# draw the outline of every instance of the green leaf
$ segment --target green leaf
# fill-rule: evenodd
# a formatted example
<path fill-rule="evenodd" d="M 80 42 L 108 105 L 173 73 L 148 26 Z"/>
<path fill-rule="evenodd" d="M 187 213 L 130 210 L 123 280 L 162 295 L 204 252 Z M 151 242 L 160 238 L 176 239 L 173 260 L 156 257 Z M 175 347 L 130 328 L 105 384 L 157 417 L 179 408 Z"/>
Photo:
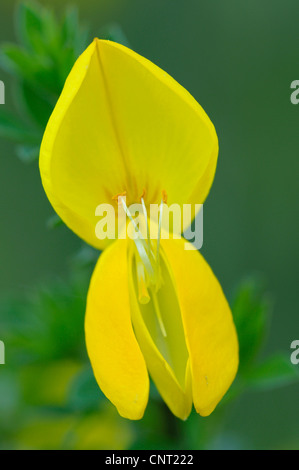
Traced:
<path fill-rule="evenodd" d="M 51 55 L 43 56 L 36 55 L 19 46 L 12 44 L 5 44 L 1 46 L 0 57 L 0 65 L 7 71 L 16 77 L 17 80 L 24 80 L 43 92 L 50 94 L 50 98 L 56 101 L 61 91 L 63 84 L 60 78 L 60 73 L 55 58 L 53 59 Z"/>
<path fill-rule="evenodd" d="M 9 72 L 17 75 L 17 77 L 21 77 L 29 79 L 34 79 L 36 73 L 38 69 L 37 63 L 33 60 L 31 54 L 23 48 L 17 45 L 7 43 L 1 46 L 0 61 L 2 67 Z"/>
<path fill-rule="evenodd" d="M 25 113 L 34 120 L 35 124 L 39 126 L 42 132 L 46 126 L 52 112 L 54 108 L 55 101 L 51 100 L 47 94 L 42 92 L 36 87 L 31 86 L 30 83 L 22 81 L 24 82 L 20 82 L 18 89 L 18 96 Z"/>
<path fill-rule="evenodd" d="M 17 30 L 19 34 L 21 41 L 31 50 L 39 53 L 43 51 L 41 39 L 43 35 L 43 9 L 38 5 L 31 2 L 22 2 L 19 6 L 17 12 Z"/>
<path fill-rule="evenodd" d="M 290 357 L 280 354 L 269 359 L 255 368 L 245 376 L 246 383 L 252 388 L 259 390 L 270 390 L 274 388 L 285 386 L 299 381 L 299 368 L 293 365 L 290 360 Z"/>
<path fill-rule="evenodd" d="M 28 2 L 21 2 L 17 11 L 17 17 L 16 28 L 21 42 L 26 49 L 40 56 L 45 56 L 50 55 L 53 50 L 60 46 L 60 24 L 55 18 L 51 10 L 42 6 L 34 2 L 30 1 Z"/>
<path fill-rule="evenodd" d="M 261 346 L 265 335 L 266 329 L 270 314 L 271 306 L 268 295 L 265 294 L 263 282 L 256 278 L 247 278 L 238 288 L 232 304 L 232 310 L 234 319 L 238 334 L 240 350 L 240 364 L 239 373 L 247 369 L 252 363 Z"/>
<path fill-rule="evenodd" d="M 0 48 L 0 66 L 15 77 L 17 88 L 17 96 L 21 114 L 25 116 L 22 122 L 13 116 L 0 115 L 0 136 L 26 144 L 31 143 L 39 146 L 42 134 L 62 90 L 66 79 L 78 56 L 87 45 L 87 29 L 80 25 L 77 8 L 68 8 L 61 21 L 56 18 L 51 9 L 30 1 L 20 3 L 17 12 L 17 20 L 16 25 L 21 44 L 2 44 Z M 25 146 L 18 148 L 17 152 L 21 159 L 27 162 L 36 159 L 36 149 Z"/>
<path fill-rule="evenodd" d="M 1 313 L 0 324 L 0 330 L 5 340 L 6 350 L 10 352 L 10 365 L 20 367 L 26 364 L 40 363 L 45 365 L 45 362 L 70 357 L 75 360 L 85 358 L 84 329 L 84 319 L 87 291 L 91 273 L 90 271 L 73 273 L 76 278 L 66 283 L 59 282 L 47 287 L 40 287 L 33 295 L 22 297 L 19 302 L 15 297 L 5 302 L 1 301 L 0 306 Z"/>
<path fill-rule="evenodd" d="M 80 28 L 79 23 L 78 10 L 76 7 L 72 6 L 67 9 L 67 10 L 64 17 L 63 25 L 62 29 L 63 39 L 65 42 L 69 42 L 73 43 L 73 42 L 77 35 L 79 28 Z"/>
<path fill-rule="evenodd" d="M 81 54 L 88 44 L 88 28 L 85 27 L 85 25 L 81 26 L 79 21 L 78 8 L 73 6 L 72 6 L 67 9 L 63 22 L 62 31 L 62 40 L 65 45 L 72 48 L 74 53 L 76 57 Z"/>

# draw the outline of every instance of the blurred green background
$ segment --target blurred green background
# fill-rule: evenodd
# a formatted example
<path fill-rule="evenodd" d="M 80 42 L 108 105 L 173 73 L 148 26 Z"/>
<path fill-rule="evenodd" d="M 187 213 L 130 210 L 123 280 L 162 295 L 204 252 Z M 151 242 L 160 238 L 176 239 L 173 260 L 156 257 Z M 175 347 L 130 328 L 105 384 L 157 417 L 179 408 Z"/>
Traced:
<path fill-rule="evenodd" d="M 290 83 L 299 78 L 298 29 L 298 0 L 228 1 L 174 0 L 118 0 L 107 2 L 100 0 L 71 0 L 70 4 L 79 6 L 80 19 L 90 27 L 90 37 L 99 36 L 103 27 L 112 23 L 120 26 L 133 49 L 151 60 L 169 73 L 195 97 L 207 112 L 216 128 L 220 144 L 219 162 L 214 184 L 205 206 L 203 253 L 217 275 L 228 298 L 242 279 L 252 273 L 260 273 L 265 280 L 273 303 L 271 326 L 261 357 L 281 351 L 290 356 L 290 343 L 298 337 L 298 220 L 299 176 L 298 137 L 299 107 L 290 103 Z M 25 165 L 16 157 L 13 144 L 0 139 L 0 214 L 1 220 L 0 243 L 0 291 L 2 299 L 0 319 L 15 315 L 16 307 L 11 308 L 11 299 L 19 299 L 21 314 L 15 316 L 22 326 L 26 328 L 26 312 L 32 313 L 30 305 L 23 306 L 22 296 L 35 292 L 36 286 L 56 281 L 58 286 L 69 278 L 81 242 L 64 225 L 51 231 L 45 222 L 53 213 L 42 189 L 37 164 Z M 118 417 L 109 404 L 97 414 L 88 412 L 75 426 L 79 430 L 75 441 L 69 434 L 63 445 L 50 438 L 52 426 L 57 439 L 52 409 L 47 412 L 43 422 L 35 417 L 43 401 L 26 399 L 26 392 L 20 391 L 10 370 L 11 363 L 18 364 L 12 342 L 10 349 L 6 348 L 6 365 L 0 367 L 0 420 L 5 420 L 5 409 L 9 423 L 0 435 L 0 447 L 91 447 L 114 448 L 150 446 L 149 434 L 153 435 L 153 424 L 148 416 L 136 427 Z M 299 426 L 298 383 L 270 391 L 245 392 L 229 409 L 219 431 L 213 433 L 214 417 L 207 426 L 212 434 L 208 448 L 299 448 Z M 15 42 L 14 15 L 16 1 L 2 0 L 0 8 L 0 42 Z M 200 429 L 201 418 L 192 416 L 189 421 L 178 428 L 183 440 L 177 446 L 200 446 L 200 436 L 197 442 L 188 442 L 191 427 Z M 6 83 L 6 109 L 14 109 L 16 100 L 13 78 L 0 70 L 0 79 Z M 72 320 L 72 309 L 67 295 L 60 291 L 59 314 L 67 326 Z M 62 434 L 71 428 L 81 406 L 76 402 L 76 413 L 59 414 L 59 428 Z M 71 376 L 86 358 L 74 352 L 71 344 L 68 351 L 71 361 L 62 370 L 68 370 Z M 37 431 L 17 428 L 22 400 L 27 420 Z M 78 332 L 83 328 L 84 288 L 79 293 Z M 64 11 L 67 2 L 50 1 L 39 2 L 58 12 Z M 27 376 L 28 395 L 36 395 L 36 375 Z M 48 392 L 56 384 L 59 371 L 47 374 Z M 5 390 L 10 390 L 10 395 L 22 393 L 22 399 L 12 396 L 4 398 Z M 39 323 L 52 317 L 43 317 L 43 308 L 39 310 Z M 0 328 L 0 340 L 7 341 Z M 154 415 L 158 425 L 161 414 Z M 43 370 L 43 359 L 37 367 Z M 71 280 L 73 288 L 79 280 Z M 136 433 L 144 437 L 138 442 Z M 102 436 L 99 443 L 94 436 Z M 1 375 L 7 374 L 2 384 Z M 65 325 L 65 335 L 70 333 Z"/>

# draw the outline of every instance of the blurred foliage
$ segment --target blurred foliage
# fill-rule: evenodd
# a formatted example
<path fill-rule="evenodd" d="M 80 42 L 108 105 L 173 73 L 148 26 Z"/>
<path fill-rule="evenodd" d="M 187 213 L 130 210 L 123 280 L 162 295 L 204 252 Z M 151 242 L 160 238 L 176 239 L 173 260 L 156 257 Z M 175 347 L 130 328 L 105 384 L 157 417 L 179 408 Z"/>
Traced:
<path fill-rule="evenodd" d="M 249 390 L 270 390 L 299 380 L 298 370 L 290 363 L 290 358 L 282 355 L 259 360 L 260 352 L 270 324 L 271 303 L 263 281 L 256 277 L 247 278 L 236 288 L 231 304 L 240 344 L 240 367 L 237 379 L 212 416 L 207 419 L 200 418 L 194 411 L 186 422 L 181 422 L 170 413 L 152 383 L 149 404 L 143 419 L 138 422 L 130 422 L 120 417 L 98 388 L 87 357 L 84 339 L 84 311 L 89 280 L 98 255 L 96 251 L 84 245 L 81 251 L 74 256 L 69 279 L 40 287 L 23 298 L 1 299 L 0 333 L 5 338 L 7 367 L 0 368 L 0 449 L 185 449 L 212 448 L 217 445 L 217 439 L 222 436 L 221 447 L 238 446 L 227 436 L 223 439 L 223 428 L 227 411 L 240 394 Z M 17 155 L 25 162 L 36 161 L 44 128 L 63 87 L 64 82 L 75 60 L 89 42 L 88 30 L 79 24 L 77 9 L 69 9 L 59 21 L 49 9 L 30 2 L 19 5 L 16 23 L 20 45 L 10 44 L 1 45 L 0 65 L 15 78 L 16 92 L 16 113 L 9 114 L 1 108 L 0 117 L 0 135 L 17 143 Z M 102 28 L 101 37 L 128 44 L 120 26 L 114 24 Z M 55 216 L 48 221 L 49 227 L 55 227 L 62 222 Z"/>
<path fill-rule="evenodd" d="M 21 160 L 28 163 L 37 160 L 41 141 L 48 120 L 60 95 L 67 77 L 77 58 L 84 50 L 93 38 L 86 27 L 81 25 L 79 21 L 77 7 L 68 7 L 62 19 L 57 19 L 52 11 L 33 2 L 24 2 L 19 5 L 16 15 L 16 28 L 19 44 L 2 44 L 0 52 L 0 67 L 11 75 L 15 82 L 15 98 L 16 114 L 10 114 L 1 108 L 0 113 L 0 136 L 11 139 L 18 143 L 16 150 L 17 154 Z M 111 24 L 101 28 L 99 32 L 102 38 L 113 40 L 128 45 L 128 41 L 119 25 Z"/>
<path fill-rule="evenodd" d="M 270 358 L 261 363 L 256 364 L 255 359 L 262 345 L 270 325 L 270 315 L 272 308 L 272 303 L 268 295 L 265 295 L 265 283 L 258 278 L 254 277 L 245 281 L 236 293 L 232 306 L 234 318 L 238 333 L 240 348 L 240 358 L 239 377 L 243 377 L 245 382 L 246 388 L 263 389 L 270 389 L 279 386 L 290 384 L 299 380 L 299 370 L 290 363 L 290 357 L 280 354 Z"/>
<path fill-rule="evenodd" d="M 60 281 L 50 286 L 44 286 L 29 294 L 27 298 L 2 300 L 0 304 L 1 313 L 0 330 L 4 336 L 7 354 L 6 361 L 11 367 L 1 369 L 0 380 L 0 433 L 1 437 L 0 448 L 94 448 L 121 449 L 130 445 L 133 434 L 129 423 L 120 419 L 112 406 L 107 403 L 95 381 L 87 356 L 84 340 L 84 313 L 87 290 L 93 264 L 90 260 L 78 263 L 75 257 L 71 278 L 66 282 Z"/>
<path fill-rule="evenodd" d="M 20 4 L 16 17 L 16 28 L 20 44 L 5 44 L 1 46 L 0 65 L 15 78 L 15 99 L 17 110 L 16 114 L 11 115 L 1 108 L 0 121 L 0 135 L 18 141 L 17 155 L 25 162 L 30 162 L 37 159 L 42 136 L 48 120 L 62 90 L 66 78 L 79 54 L 83 51 L 87 44 L 88 37 L 87 30 L 79 25 L 77 9 L 68 9 L 61 21 L 58 21 L 50 10 L 30 2 Z"/>
<path fill-rule="evenodd" d="M 84 339 L 84 311 L 89 280 L 96 260 L 96 252 L 85 246 L 73 259 L 68 281 L 59 280 L 51 285 L 39 287 L 24 298 L 1 300 L 0 332 L 6 339 L 7 362 L 11 366 L 0 370 L 0 437 L 0 448 L 43 449 L 185 449 L 210 448 L 225 423 L 226 414 L 238 396 L 248 390 L 270 390 L 299 380 L 297 368 L 291 365 L 289 358 L 282 355 L 259 361 L 254 360 L 261 346 L 261 330 L 258 326 L 253 334 L 250 321 L 255 315 L 263 317 L 257 323 L 264 325 L 269 323 L 270 303 L 261 283 L 255 278 L 244 280 L 236 290 L 232 306 L 240 340 L 240 369 L 237 379 L 217 409 L 208 419 L 200 417 L 193 411 L 186 423 L 176 419 L 169 411 L 152 383 L 149 404 L 143 419 L 135 423 L 120 418 L 115 409 L 102 394 L 94 378 L 87 355 Z M 247 328 L 251 338 L 251 352 L 248 351 Z M 230 441 L 222 445 L 233 445 Z M 248 361 L 243 364 L 243 356 Z M 259 348 L 255 347 L 258 339 Z"/>

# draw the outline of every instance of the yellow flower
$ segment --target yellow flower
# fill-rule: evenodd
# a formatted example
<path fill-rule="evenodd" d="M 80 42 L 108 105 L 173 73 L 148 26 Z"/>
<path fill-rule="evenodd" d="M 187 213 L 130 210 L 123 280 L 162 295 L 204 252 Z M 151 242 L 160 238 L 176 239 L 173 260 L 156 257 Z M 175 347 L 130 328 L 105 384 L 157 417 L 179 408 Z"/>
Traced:
<path fill-rule="evenodd" d="M 238 367 L 238 343 L 230 309 L 220 286 L 212 271 L 198 251 L 185 249 L 185 239 L 148 240 L 147 248 L 138 249 L 138 243 L 127 238 L 112 242 L 98 239 L 95 232 L 95 209 L 101 203 L 110 204 L 117 194 L 126 194 L 127 206 L 142 201 L 146 214 L 151 204 L 159 204 L 167 195 L 169 204 L 200 204 L 204 202 L 213 180 L 217 162 L 218 142 L 214 127 L 204 111 L 188 92 L 167 74 L 149 61 L 125 47 L 115 43 L 96 39 L 79 58 L 70 74 L 45 132 L 40 155 L 40 169 L 43 185 L 49 199 L 57 213 L 72 230 L 88 243 L 99 249 L 105 249 L 96 266 L 88 293 L 85 328 L 88 352 L 98 385 L 125 418 L 140 419 L 143 415 L 148 399 L 150 374 L 164 400 L 173 413 L 182 419 L 187 419 L 193 403 L 198 413 L 206 417 L 213 411 L 233 381 Z"/>

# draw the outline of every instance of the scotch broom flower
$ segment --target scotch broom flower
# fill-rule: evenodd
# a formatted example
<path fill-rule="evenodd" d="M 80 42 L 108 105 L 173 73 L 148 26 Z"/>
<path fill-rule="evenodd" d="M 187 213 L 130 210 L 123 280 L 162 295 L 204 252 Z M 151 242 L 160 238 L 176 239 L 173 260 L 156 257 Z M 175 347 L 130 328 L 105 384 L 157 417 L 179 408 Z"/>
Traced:
<path fill-rule="evenodd" d="M 166 404 L 175 415 L 185 420 L 188 416 L 193 403 L 198 413 L 206 417 L 213 411 L 233 381 L 238 367 L 238 343 L 230 309 L 220 286 L 211 269 L 198 251 L 185 249 L 185 239 L 161 239 L 161 226 L 158 240 L 140 240 L 120 239 L 109 243 L 96 237 L 95 230 L 95 209 L 100 202 L 110 204 L 116 195 L 130 219 L 129 204 L 142 202 L 146 218 L 150 205 L 168 201 L 179 205 L 204 203 L 213 180 L 218 156 L 218 141 L 214 127 L 203 110 L 190 94 L 166 73 L 149 61 L 125 47 L 115 43 L 96 39 L 77 61 L 66 82 L 65 87 L 47 126 L 41 148 L 40 169 L 44 189 L 56 212 L 73 231 L 89 244 L 104 251 L 100 257 L 92 277 L 88 294 L 85 325 L 87 349 L 98 385 L 124 418 L 137 419 L 142 417 L 148 401 L 150 374 Z M 125 203 L 121 194 L 127 195 Z"/>

